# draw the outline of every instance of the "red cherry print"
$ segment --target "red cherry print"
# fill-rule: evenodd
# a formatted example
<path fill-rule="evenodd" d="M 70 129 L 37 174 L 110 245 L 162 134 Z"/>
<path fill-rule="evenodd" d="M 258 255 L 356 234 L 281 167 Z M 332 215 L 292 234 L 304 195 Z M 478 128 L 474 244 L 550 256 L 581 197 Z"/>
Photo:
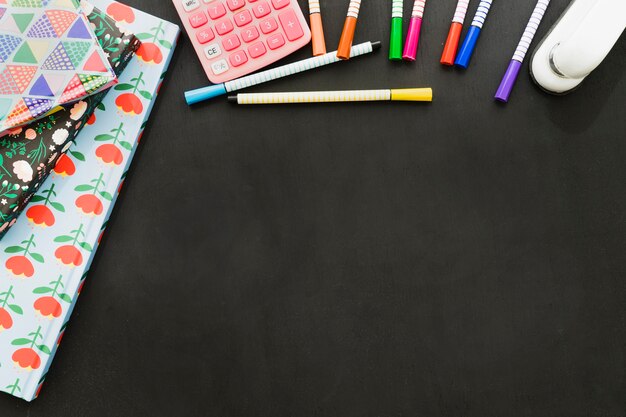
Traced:
<path fill-rule="evenodd" d="M 9 272 L 13 274 L 18 277 L 24 277 L 31 278 L 34 274 L 34 268 L 32 263 L 29 259 L 22 255 L 16 255 L 18 256 L 13 256 L 7 259 L 5 266 Z"/>
<path fill-rule="evenodd" d="M 16 365 L 23 369 L 30 370 L 38 369 L 41 364 L 41 360 L 39 356 L 34 349 L 30 348 L 21 348 L 14 352 L 12 356 L 12 359 Z"/>
<path fill-rule="evenodd" d="M 55 173 L 62 176 L 73 176 L 76 171 L 75 165 L 73 161 L 64 153 L 59 159 L 56 164 L 54 170 Z"/>
<path fill-rule="evenodd" d="M 61 304 L 53 297 L 49 296 L 45 296 L 36 300 L 33 305 L 35 310 L 44 317 L 52 319 L 53 318 L 58 318 L 62 313 L 62 309 Z"/>
<path fill-rule="evenodd" d="M 6 330 L 10 329 L 13 325 L 13 321 L 11 316 L 5 308 L 0 307 L 0 332 L 4 330 Z"/>
<path fill-rule="evenodd" d="M 163 55 L 160 49 L 156 44 L 149 42 L 145 42 L 137 49 L 136 54 L 138 58 L 147 63 L 160 64 L 163 60 Z"/>
<path fill-rule="evenodd" d="M 67 266 L 75 267 L 81 265 L 83 261 L 82 253 L 74 246 L 70 245 L 66 245 L 58 248 L 55 252 L 55 257 L 62 263 Z"/>
<path fill-rule="evenodd" d="M 99 198 L 94 195 L 90 194 L 86 194 L 78 197 L 75 202 L 76 207 L 80 209 L 84 214 L 91 215 L 98 215 L 102 214 L 103 210 L 103 205 Z"/>
<path fill-rule="evenodd" d="M 132 8 L 123 4 L 118 3 L 114 2 L 107 7 L 107 15 L 108 15 L 118 22 L 122 22 L 131 23 L 135 21 L 135 16 Z"/>
<path fill-rule="evenodd" d="M 49 227 L 55 224 L 55 217 L 52 211 L 47 206 L 43 205 L 36 205 L 29 208 L 26 213 L 27 219 L 33 223 L 38 226 Z"/>
<path fill-rule="evenodd" d="M 103 163 L 113 165 L 121 165 L 123 161 L 123 155 L 119 148 L 113 144 L 105 144 L 97 147 L 95 154 Z"/>
<path fill-rule="evenodd" d="M 141 114 L 143 111 L 143 105 L 140 99 L 135 95 L 131 93 L 124 93 L 117 97 L 115 101 L 117 107 L 125 113 L 135 115 Z"/>
<path fill-rule="evenodd" d="M 95 114 L 96 113 L 92 113 L 92 114 L 87 121 L 88 126 L 89 125 L 93 125 L 96 121 L 97 118 Z"/>

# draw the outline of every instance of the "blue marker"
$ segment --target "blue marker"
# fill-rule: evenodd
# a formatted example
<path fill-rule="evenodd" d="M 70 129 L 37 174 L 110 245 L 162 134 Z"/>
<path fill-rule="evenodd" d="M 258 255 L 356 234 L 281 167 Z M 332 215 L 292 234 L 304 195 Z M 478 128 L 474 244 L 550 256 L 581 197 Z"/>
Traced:
<path fill-rule="evenodd" d="M 247 76 L 221 84 L 218 84 L 186 92 L 185 97 L 188 105 L 211 99 L 225 94 L 269 81 L 309 70 L 342 61 L 341 59 L 337 58 L 337 51 L 329 53 L 282 66 Z M 355 45 L 351 48 L 351 57 L 355 57 L 371 53 L 381 48 L 381 42 L 378 41 L 374 42 L 366 42 L 361 44 Z"/>
<path fill-rule="evenodd" d="M 485 22 L 493 0 L 481 0 L 470 27 L 459 50 L 455 60 L 455 65 L 464 69 L 468 67 L 470 61 L 477 42 L 482 28 Z"/>

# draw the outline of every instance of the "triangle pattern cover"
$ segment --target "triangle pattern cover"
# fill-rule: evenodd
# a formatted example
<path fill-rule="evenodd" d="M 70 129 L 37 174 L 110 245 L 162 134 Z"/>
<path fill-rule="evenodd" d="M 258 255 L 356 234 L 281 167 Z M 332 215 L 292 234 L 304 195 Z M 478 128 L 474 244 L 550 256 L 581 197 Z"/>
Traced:
<path fill-rule="evenodd" d="M 41 92 L 42 96 L 35 97 L 52 101 L 50 109 L 69 99 L 76 100 L 86 95 L 100 91 L 115 82 L 116 78 L 115 72 L 85 15 L 82 11 L 79 0 L 0 0 L 0 99 L 5 104 L 8 98 L 13 101 L 13 106 L 0 117 L 0 137 L 4 135 L 8 129 L 15 127 L 18 120 L 25 120 L 22 124 L 46 115 L 40 113 L 41 109 L 46 109 L 49 103 L 45 102 L 33 104 L 32 99 L 26 100 L 32 92 Z M 81 76 L 98 75 L 85 81 L 85 85 L 81 82 L 71 86 L 67 84 L 73 79 L 80 81 L 77 77 L 80 71 Z M 24 112 L 25 102 L 32 111 Z M 61 77 L 54 77 L 55 74 L 65 74 Z M 58 85 L 59 80 L 63 80 L 64 85 Z"/>

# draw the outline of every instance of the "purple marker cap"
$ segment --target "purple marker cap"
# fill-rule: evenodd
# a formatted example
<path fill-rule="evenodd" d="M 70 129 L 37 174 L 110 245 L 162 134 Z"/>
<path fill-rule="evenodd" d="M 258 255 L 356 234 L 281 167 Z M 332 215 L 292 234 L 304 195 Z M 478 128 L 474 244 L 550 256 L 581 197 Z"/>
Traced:
<path fill-rule="evenodd" d="M 506 103 L 509 99 L 511 93 L 522 66 L 522 63 L 516 60 L 511 60 L 509 65 L 504 75 L 497 91 L 494 98 L 499 101 Z"/>

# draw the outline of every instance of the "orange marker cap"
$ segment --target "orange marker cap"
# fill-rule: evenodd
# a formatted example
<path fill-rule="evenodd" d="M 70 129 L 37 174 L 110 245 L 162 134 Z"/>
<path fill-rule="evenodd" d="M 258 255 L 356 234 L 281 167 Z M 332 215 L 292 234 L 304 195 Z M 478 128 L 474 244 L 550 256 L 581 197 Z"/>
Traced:
<path fill-rule="evenodd" d="M 321 13 L 314 13 L 310 15 L 310 22 L 311 26 L 312 40 L 313 56 L 317 56 L 326 54 L 326 48 Z"/>
<path fill-rule="evenodd" d="M 357 20 L 355 17 L 348 16 L 345 21 L 339 44 L 337 51 L 337 57 L 343 60 L 347 60 L 350 58 L 350 54 L 356 28 Z"/>
<path fill-rule="evenodd" d="M 454 63 L 462 30 L 463 25 L 457 22 L 452 22 L 445 45 L 443 51 L 440 62 L 444 65 L 452 66 Z"/>

